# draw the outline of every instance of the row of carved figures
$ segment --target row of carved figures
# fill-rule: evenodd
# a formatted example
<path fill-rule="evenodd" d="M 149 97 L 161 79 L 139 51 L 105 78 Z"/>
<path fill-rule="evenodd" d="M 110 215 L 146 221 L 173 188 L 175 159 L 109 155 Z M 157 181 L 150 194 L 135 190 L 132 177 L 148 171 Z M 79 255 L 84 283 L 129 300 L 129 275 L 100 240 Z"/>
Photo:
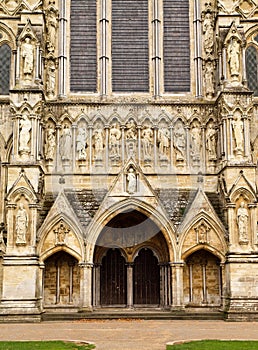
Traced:
<path fill-rule="evenodd" d="M 175 160 L 182 163 L 187 160 L 187 151 L 193 160 L 200 160 L 202 149 L 204 145 L 205 147 L 209 161 L 215 161 L 217 158 L 217 131 L 213 122 L 209 121 L 206 131 L 206 135 L 205 146 L 202 138 L 202 133 L 200 125 L 196 122 L 193 123 L 189 131 L 189 139 L 187 135 L 188 131 L 182 122 L 177 122 L 174 128 L 170 128 L 164 125 L 156 129 L 150 126 L 145 126 L 138 129 L 133 120 L 129 120 L 124 129 L 120 128 L 119 123 L 113 123 L 110 127 L 105 129 L 102 125 L 97 125 L 92 129 L 87 128 L 85 124 L 79 124 L 75 132 L 75 137 L 73 137 L 73 128 L 66 121 L 60 132 L 59 139 L 58 150 L 61 160 L 69 162 L 72 158 L 72 151 L 74 146 L 76 153 L 76 159 L 80 161 L 86 161 L 89 156 L 90 147 L 92 151 L 92 156 L 95 161 L 102 161 L 105 156 L 105 150 L 108 150 L 108 156 L 110 160 L 116 161 L 121 159 L 123 151 L 128 159 L 129 157 L 136 158 L 140 149 L 141 157 L 144 161 L 149 162 L 153 161 L 154 152 L 156 152 L 160 161 L 169 161 L 171 154 L 171 147 L 175 155 Z M 57 133 L 53 124 L 49 124 L 45 131 L 45 141 L 44 156 L 47 161 L 55 160 L 57 147 Z"/>
<path fill-rule="evenodd" d="M 161 121 L 158 128 L 149 124 L 142 126 L 138 126 L 133 119 L 129 120 L 124 127 L 120 126 L 118 121 L 114 120 L 110 126 L 105 126 L 100 122 L 96 122 L 93 126 L 89 127 L 84 120 L 79 121 L 77 125 L 72 125 L 68 119 L 64 119 L 62 125 L 58 127 L 50 119 L 43 131 L 43 144 L 38 144 L 36 148 L 41 150 L 41 155 L 46 161 L 50 162 L 56 160 L 66 161 L 77 160 L 82 162 L 89 161 L 101 162 L 109 158 L 111 162 L 115 162 L 129 158 L 140 158 L 147 163 L 151 163 L 154 158 L 165 164 L 165 163 L 173 160 L 176 164 L 186 164 L 191 161 L 196 162 L 203 160 L 214 162 L 220 156 L 219 149 L 219 140 L 221 136 L 213 120 L 209 120 L 205 127 L 201 126 L 196 118 L 188 127 L 179 119 L 172 127 Z M 36 141 L 34 124 L 36 119 L 25 113 L 19 116 L 18 152 L 20 156 L 31 156 L 32 146 L 42 138 Z M 244 122 L 240 112 L 236 112 L 230 121 L 232 149 L 235 155 L 244 156 Z"/>

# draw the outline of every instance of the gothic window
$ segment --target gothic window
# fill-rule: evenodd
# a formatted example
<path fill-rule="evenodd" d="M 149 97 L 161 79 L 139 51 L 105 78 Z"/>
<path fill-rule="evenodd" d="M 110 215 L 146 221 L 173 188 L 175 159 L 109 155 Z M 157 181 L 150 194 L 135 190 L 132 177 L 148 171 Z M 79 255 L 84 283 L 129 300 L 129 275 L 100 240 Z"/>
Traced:
<path fill-rule="evenodd" d="M 71 90 L 75 92 L 96 92 L 97 86 L 97 59 L 96 16 L 96 0 L 71 0 L 71 50 L 70 54 L 71 72 L 71 81 L 70 79 Z"/>
<path fill-rule="evenodd" d="M 246 60 L 247 78 L 248 88 L 252 91 L 254 91 L 254 95 L 258 97 L 258 49 L 253 46 L 249 46 L 246 51 Z"/>
<path fill-rule="evenodd" d="M 168 0 L 163 0 L 164 26 L 164 36 L 163 40 L 164 58 L 164 86 L 165 92 L 185 92 L 190 91 L 190 52 L 189 21 L 189 0 L 174 1 Z"/>
<path fill-rule="evenodd" d="M 149 88 L 149 73 L 148 30 L 148 0 L 143 0 L 139 1 L 133 0 L 112 0 L 112 76 L 113 92 L 148 92 Z"/>
<path fill-rule="evenodd" d="M 149 93 L 152 88 L 154 94 L 167 93 L 190 92 L 190 57 L 189 0 L 109 0 L 100 0 L 98 9 L 96 0 L 71 0 L 70 19 L 71 36 L 70 59 L 70 86 L 72 92 L 98 92 L 104 95 L 110 92 L 119 93 L 129 93 L 134 92 Z"/>
<path fill-rule="evenodd" d="M 7 95 L 9 94 L 10 82 L 10 78 L 11 58 L 11 49 L 7 44 L 3 44 L 0 48 L 0 95 Z"/>

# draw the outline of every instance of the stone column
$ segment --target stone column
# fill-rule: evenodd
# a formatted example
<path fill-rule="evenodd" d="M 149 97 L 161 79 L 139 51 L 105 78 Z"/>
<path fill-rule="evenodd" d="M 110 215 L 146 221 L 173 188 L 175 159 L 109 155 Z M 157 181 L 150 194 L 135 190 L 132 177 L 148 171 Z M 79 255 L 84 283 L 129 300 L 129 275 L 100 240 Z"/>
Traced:
<path fill-rule="evenodd" d="M 171 264 L 172 268 L 173 294 L 173 300 L 172 309 L 177 308 L 181 309 L 183 306 L 183 273 L 184 263 L 182 262 L 175 262 Z"/>
<path fill-rule="evenodd" d="M 229 225 L 228 225 L 229 243 L 229 248 L 230 252 L 233 248 L 234 251 L 236 245 L 238 242 L 236 235 L 237 235 L 235 224 L 236 220 L 235 219 L 235 211 L 236 205 L 233 203 L 228 203 L 226 206 L 226 208 L 228 212 L 228 221 Z"/>
<path fill-rule="evenodd" d="M 38 286 L 39 304 L 39 310 L 41 311 L 43 310 L 44 300 L 44 274 L 45 266 L 42 262 L 40 265 L 39 263 L 39 269 L 38 282 Z"/>
<path fill-rule="evenodd" d="M 81 273 L 80 290 L 81 306 L 80 311 L 84 312 L 85 311 L 92 311 L 92 271 L 93 265 L 94 264 L 85 262 L 86 263 L 82 263 L 79 265 L 81 268 Z"/>
<path fill-rule="evenodd" d="M 129 308 L 133 308 L 133 265 L 135 264 L 131 263 L 128 263 L 126 264 L 127 268 L 127 307 Z"/>
<path fill-rule="evenodd" d="M 77 125 L 73 124 L 72 125 L 72 154 L 72 167 L 73 171 L 75 171 L 76 165 L 76 137 Z"/>
<path fill-rule="evenodd" d="M 93 286 L 92 291 L 93 289 L 93 307 L 99 307 L 100 305 L 100 270 L 101 264 L 94 264 L 93 271 L 93 283 L 92 281 Z"/>
<path fill-rule="evenodd" d="M 250 211 L 250 238 L 249 236 L 252 246 L 254 247 L 255 244 L 256 246 L 258 242 L 257 237 L 257 218 L 256 214 L 257 210 L 257 204 L 255 203 L 251 203 L 247 205 Z"/>

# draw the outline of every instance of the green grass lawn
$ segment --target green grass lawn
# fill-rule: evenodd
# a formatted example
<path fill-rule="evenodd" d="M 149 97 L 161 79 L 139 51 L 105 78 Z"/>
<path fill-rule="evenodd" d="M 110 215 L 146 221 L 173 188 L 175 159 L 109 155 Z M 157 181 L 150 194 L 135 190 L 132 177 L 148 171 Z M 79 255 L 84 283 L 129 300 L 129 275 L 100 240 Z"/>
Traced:
<path fill-rule="evenodd" d="M 0 340 L 0 350 L 88 350 L 95 349 L 95 345 L 77 344 L 71 342 L 55 341 L 30 341 L 1 342 Z"/>
<path fill-rule="evenodd" d="M 206 340 L 204 341 L 195 341 L 187 343 L 172 345 L 167 346 L 167 350 L 257 350 L 258 348 L 258 341 L 230 341 L 210 340 Z"/>

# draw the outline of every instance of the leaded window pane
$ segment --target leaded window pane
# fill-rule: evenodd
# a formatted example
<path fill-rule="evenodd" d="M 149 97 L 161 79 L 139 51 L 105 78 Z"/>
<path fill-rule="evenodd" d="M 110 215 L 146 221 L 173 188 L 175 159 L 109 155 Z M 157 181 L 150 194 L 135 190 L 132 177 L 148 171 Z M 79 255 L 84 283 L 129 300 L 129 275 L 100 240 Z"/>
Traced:
<path fill-rule="evenodd" d="M 139 1 L 133 0 L 112 0 L 112 88 L 114 92 L 149 92 L 149 53 L 148 22 L 148 0 L 143 0 Z"/>
<path fill-rule="evenodd" d="M 71 90 L 77 92 L 81 91 L 88 92 L 96 92 L 97 86 L 97 60 L 96 17 L 96 0 L 71 0 L 71 50 L 70 54 L 71 76 L 70 85 L 71 83 Z"/>
<path fill-rule="evenodd" d="M 254 91 L 254 95 L 257 96 L 258 96 L 258 81 L 257 66 L 258 62 L 257 57 L 257 49 L 253 46 L 249 46 L 246 51 L 246 60 L 247 78 L 248 88 L 252 91 Z"/>
<path fill-rule="evenodd" d="M 10 47 L 6 44 L 5 44 L 0 47 L 0 95 L 7 95 L 9 94 L 10 84 L 10 78 L 11 58 L 11 51 Z"/>
<path fill-rule="evenodd" d="M 164 53 L 164 82 L 165 92 L 186 92 L 190 91 L 190 47 L 189 24 L 189 0 L 182 0 L 178 1 L 168 0 L 163 0 L 164 26 L 164 37 L 163 41 Z"/>

